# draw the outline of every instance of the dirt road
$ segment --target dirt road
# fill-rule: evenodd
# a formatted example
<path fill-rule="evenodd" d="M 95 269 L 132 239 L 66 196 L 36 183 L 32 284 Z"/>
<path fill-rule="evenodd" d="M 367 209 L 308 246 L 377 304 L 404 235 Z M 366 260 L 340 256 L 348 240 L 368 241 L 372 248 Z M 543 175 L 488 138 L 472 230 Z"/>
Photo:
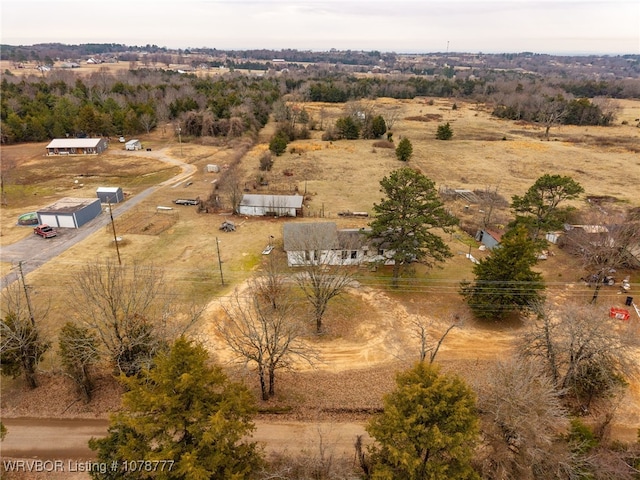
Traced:
<path fill-rule="evenodd" d="M 88 460 L 96 458 L 94 452 L 88 448 L 87 441 L 93 437 L 106 436 L 108 421 L 101 419 L 62 419 L 40 418 L 2 418 L 8 433 L 2 444 L 2 458 L 36 458 L 44 460 Z M 273 422 L 257 421 L 253 437 L 254 441 L 264 444 L 267 452 L 288 452 L 294 455 L 303 451 L 317 454 L 320 443 L 336 456 L 353 455 L 353 445 L 357 435 L 366 435 L 364 424 L 349 422 L 342 423 L 322 422 Z"/>

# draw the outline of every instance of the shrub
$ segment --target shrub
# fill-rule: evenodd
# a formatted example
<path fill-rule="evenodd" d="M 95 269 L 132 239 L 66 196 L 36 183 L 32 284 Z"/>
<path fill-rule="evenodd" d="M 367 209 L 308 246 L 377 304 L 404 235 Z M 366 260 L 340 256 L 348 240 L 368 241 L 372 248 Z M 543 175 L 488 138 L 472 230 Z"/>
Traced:
<path fill-rule="evenodd" d="M 389 149 L 394 148 L 394 146 L 393 142 L 385 140 L 380 140 L 373 143 L 373 147 L 381 148 L 385 148 Z"/>
<path fill-rule="evenodd" d="M 277 156 L 282 155 L 286 150 L 287 145 L 288 141 L 284 135 L 278 134 L 271 139 L 269 146 L 269 150 Z"/>
<path fill-rule="evenodd" d="M 266 151 L 268 152 L 264 152 L 259 161 L 260 162 L 260 166 L 259 167 L 260 171 L 270 171 L 272 168 L 274 162 L 271 151 Z"/>

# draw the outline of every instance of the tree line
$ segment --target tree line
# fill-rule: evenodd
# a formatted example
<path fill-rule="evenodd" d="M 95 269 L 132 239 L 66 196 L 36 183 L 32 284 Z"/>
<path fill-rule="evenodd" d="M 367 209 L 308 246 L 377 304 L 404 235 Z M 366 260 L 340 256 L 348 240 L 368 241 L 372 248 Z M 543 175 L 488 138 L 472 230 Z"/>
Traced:
<path fill-rule="evenodd" d="M 146 133 L 168 122 L 184 122 L 185 135 L 202 136 L 230 136 L 254 133 L 266 123 L 272 102 L 279 97 L 279 84 L 275 80 L 236 76 L 201 80 L 193 76 L 184 76 L 177 73 L 145 70 L 128 71 L 125 79 L 103 70 L 82 79 L 69 72 L 54 72 L 44 78 L 33 77 L 21 78 L 4 76 L 1 84 L 0 119 L 2 130 L 1 143 L 33 142 L 65 137 L 131 135 Z"/>
<path fill-rule="evenodd" d="M 284 93 L 294 93 L 304 101 L 339 103 L 383 97 L 407 99 L 423 96 L 464 98 L 493 105 L 493 114 L 504 118 L 542 122 L 554 111 L 562 110 L 555 122 L 576 125 L 609 125 L 615 120 L 615 108 L 609 101 L 591 98 L 594 94 L 605 98 L 638 97 L 640 93 L 614 80 L 610 82 L 574 81 L 532 78 L 522 75 L 492 73 L 482 77 L 445 75 L 438 77 L 415 75 L 388 78 L 382 76 L 362 78 L 346 73 L 324 71 L 316 67 L 279 76 L 272 74 L 262 77 L 233 73 L 222 76 L 200 78 L 167 70 L 142 68 L 115 75 L 103 69 L 86 77 L 79 77 L 68 71 L 52 71 L 42 75 L 17 76 L 5 74 L 0 85 L 0 123 L 2 130 L 0 142 L 5 144 L 46 140 L 58 137 L 132 135 L 148 132 L 166 122 L 182 122 L 188 135 L 196 137 L 238 135 L 255 133 L 268 119 L 275 101 L 283 98 Z"/>

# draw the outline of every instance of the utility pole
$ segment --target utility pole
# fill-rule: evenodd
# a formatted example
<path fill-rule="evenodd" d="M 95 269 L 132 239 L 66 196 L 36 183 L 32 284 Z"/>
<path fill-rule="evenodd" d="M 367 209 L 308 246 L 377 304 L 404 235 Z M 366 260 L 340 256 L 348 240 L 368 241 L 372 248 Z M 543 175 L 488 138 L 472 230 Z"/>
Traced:
<path fill-rule="evenodd" d="M 24 276 L 22 265 L 23 261 L 19 261 L 18 265 L 20 276 L 24 290 L 27 303 L 27 306 L 31 323 L 34 328 L 35 326 L 35 320 L 31 303 L 28 289 L 25 281 Z"/>
<path fill-rule="evenodd" d="M 114 220 L 112 212 L 112 209 L 110 201 L 110 197 L 107 197 L 108 205 L 110 216 L 112 227 L 115 245 L 116 248 L 119 265 L 122 265 L 121 258 L 119 250 L 119 245 L 118 238 L 116 234 L 116 232 Z"/>
<path fill-rule="evenodd" d="M 216 241 L 217 253 L 218 257 L 219 269 L 221 281 L 222 286 L 225 286 L 224 281 L 222 269 L 222 263 L 220 255 L 219 242 L 218 237 L 216 237 Z"/>

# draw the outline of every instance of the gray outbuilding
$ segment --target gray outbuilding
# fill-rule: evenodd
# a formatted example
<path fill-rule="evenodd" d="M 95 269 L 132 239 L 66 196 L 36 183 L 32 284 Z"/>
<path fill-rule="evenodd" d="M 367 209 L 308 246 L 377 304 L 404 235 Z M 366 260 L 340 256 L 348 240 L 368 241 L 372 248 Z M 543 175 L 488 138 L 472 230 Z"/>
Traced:
<path fill-rule="evenodd" d="M 102 203 L 119 203 L 124 201 L 124 195 L 122 189 L 119 187 L 99 187 L 96 191 L 98 197 Z"/>
<path fill-rule="evenodd" d="M 95 218 L 102 213 L 101 202 L 99 198 L 72 198 L 66 197 L 36 212 L 40 224 L 45 224 L 59 228 L 78 228 Z"/>
<path fill-rule="evenodd" d="M 136 139 L 128 140 L 125 144 L 125 150 L 132 151 L 142 150 L 142 145 L 140 140 Z"/>
<path fill-rule="evenodd" d="M 291 216 L 289 217 L 303 216 L 302 203 L 303 205 L 303 196 L 299 195 L 272 195 L 244 194 L 238 208 L 238 213 L 242 215 L 255 216 Z"/>

